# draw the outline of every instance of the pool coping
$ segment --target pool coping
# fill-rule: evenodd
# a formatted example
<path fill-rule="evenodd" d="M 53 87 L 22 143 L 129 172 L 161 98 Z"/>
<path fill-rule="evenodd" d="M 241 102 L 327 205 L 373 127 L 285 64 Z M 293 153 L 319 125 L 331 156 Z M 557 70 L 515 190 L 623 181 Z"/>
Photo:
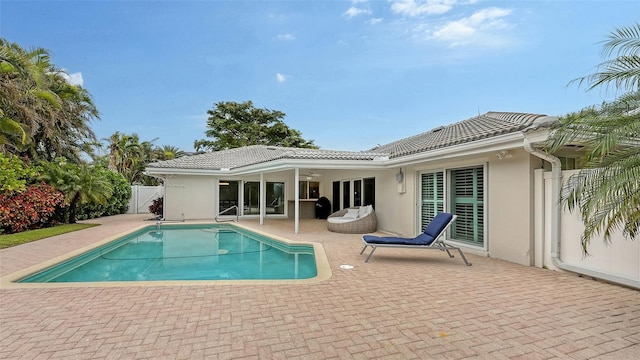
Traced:
<path fill-rule="evenodd" d="M 286 284 L 293 285 L 305 285 L 316 284 L 332 278 L 332 272 L 324 248 L 320 243 L 305 241 L 295 241 L 276 235 L 258 230 L 238 223 L 229 222 L 224 225 L 230 225 L 291 245 L 306 245 L 313 246 L 316 261 L 317 273 L 316 277 L 305 279 L 279 279 L 257 280 L 169 280 L 147 281 L 121 281 L 87 282 L 45 283 L 20 283 L 16 281 L 35 273 L 56 265 L 122 237 L 152 226 L 146 223 L 128 230 L 108 237 L 104 239 L 29 267 L 14 272 L 0 278 L 0 288 L 5 289 L 62 288 L 85 287 L 150 287 L 173 286 L 193 286 L 197 285 L 204 286 L 247 285 L 282 285 Z M 190 222 L 168 223 L 163 222 L 161 226 L 200 225 L 213 225 L 217 224 L 210 221 L 188 221 Z"/>

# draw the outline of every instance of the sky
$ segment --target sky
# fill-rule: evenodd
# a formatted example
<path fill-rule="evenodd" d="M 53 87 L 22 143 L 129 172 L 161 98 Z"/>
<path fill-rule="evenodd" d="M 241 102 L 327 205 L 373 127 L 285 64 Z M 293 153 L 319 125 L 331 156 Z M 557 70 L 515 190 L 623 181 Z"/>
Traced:
<path fill-rule="evenodd" d="M 640 22 L 640 0 L 562 1 L 400 0 L 196 1 L 53 1 L 4 0 L 0 1 L 0 36 L 25 48 L 45 48 L 51 53 L 53 63 L 69 73 L 69 81 L 88 89 L 101 115 L 91 126 L 99 139 L 105 139 L 115 132 L 139 134 L 140 139 L 193 152 L 193 141 L 206 138 L 207 110 L 214 109 L 217 102 L 252 100 L 255 107 L 285 112 L 284 122 L 323 149 L 361 151 L 492 111 L 507 111 L 561 116 L 620 96 L 612 89 L 587 90 L 569 82 L 592 73 L 604 59 L 601 53 L 602 42 L 617 28 Z"/>

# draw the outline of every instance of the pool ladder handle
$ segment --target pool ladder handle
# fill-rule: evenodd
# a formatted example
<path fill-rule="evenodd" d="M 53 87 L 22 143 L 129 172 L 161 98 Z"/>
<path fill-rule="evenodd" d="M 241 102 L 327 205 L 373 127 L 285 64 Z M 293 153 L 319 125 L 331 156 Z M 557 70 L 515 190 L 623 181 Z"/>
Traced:
<path fill-rule="evenodd" d="M 163 218 L 156 220 L 156 230 L 159 231 L 161 230 L 161 225 L 167 223 L 183 223 L 185 222 L 184 218 L 183 220 L 170 221 L 166 220 Z"/>
<path fill-rule="evenodd" d="M 235 221 L 232 219 L 224 220 L 219 220 L 218 217 L 232 210 L 232 209 L 236 209 L 236 220 L 235 220 L 237 223 L 239 220 L 239 209 L 237 205 L 234 205 L 218 213 L 215 217 L 215 221 L 218 222 L 224 222 Z"/>

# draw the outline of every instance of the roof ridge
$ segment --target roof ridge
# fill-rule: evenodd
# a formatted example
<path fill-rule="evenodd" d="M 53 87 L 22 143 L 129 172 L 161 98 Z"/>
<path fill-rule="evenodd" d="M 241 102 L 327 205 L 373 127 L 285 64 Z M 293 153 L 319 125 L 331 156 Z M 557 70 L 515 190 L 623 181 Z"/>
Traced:
<path fill-rule="evenodd" d="M 523 123 L 530 123 L 536 119 L 541 117 L 548 116 L 544 114 L 525 113 L 517 112 L 504 112 L 490 111 L 486 113 L 485 112 L 484 116 L 493 118 L 498 120 L 505 121 L 522 124 Z"/>

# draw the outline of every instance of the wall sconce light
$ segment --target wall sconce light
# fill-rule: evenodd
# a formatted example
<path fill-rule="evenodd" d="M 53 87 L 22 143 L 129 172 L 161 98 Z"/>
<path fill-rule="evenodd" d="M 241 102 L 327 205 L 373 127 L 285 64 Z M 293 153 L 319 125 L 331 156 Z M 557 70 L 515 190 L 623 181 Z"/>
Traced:
<path fill-rule="evenodd" d="M 404 179 L 404 174 L 402 173 L 402 169 L 400 169 L 400 170 L 396 175 L 396 180 L 398 183 L 402 183 Z"/>
<path fill-rule="evenodd" d="M 502 160 L 506 158 L 511 158 L 512 156 L 509 151 L 504 150 L 502 151 L 501 151 L 496 154 L 496 158 L 499 160 Z"/>

